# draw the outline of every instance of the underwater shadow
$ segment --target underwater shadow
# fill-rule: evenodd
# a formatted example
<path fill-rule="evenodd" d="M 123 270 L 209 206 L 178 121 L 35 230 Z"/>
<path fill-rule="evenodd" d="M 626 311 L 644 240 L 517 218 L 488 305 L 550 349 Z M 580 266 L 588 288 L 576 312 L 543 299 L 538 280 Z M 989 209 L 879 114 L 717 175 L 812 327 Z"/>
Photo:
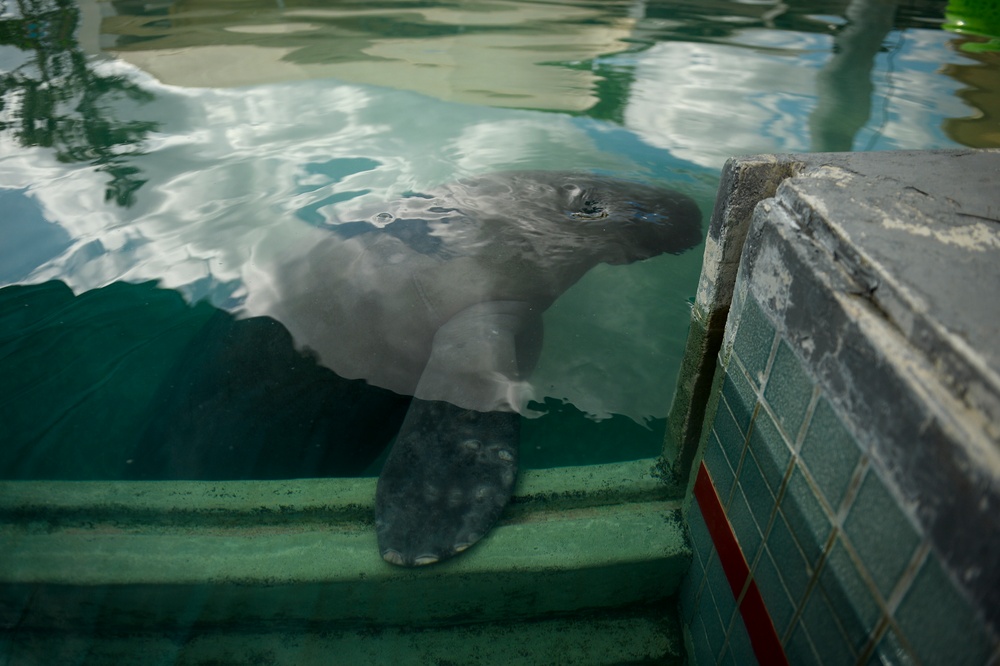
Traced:
<path fill-rule="evenodd" d="M 296 349 L 286 327 L 268 316 L 239 319 L 202 301 L 190 306 L 179 293 L 148 283 L 116 283 L 75 296 L 62 281 L 0 288 L 0 449 L 0 479 L 245 479 L 359 475 L 376 460 L 398 430 L 411 399 L 357 380 L 346 380 L 318 364 L 311 352 Z"/>

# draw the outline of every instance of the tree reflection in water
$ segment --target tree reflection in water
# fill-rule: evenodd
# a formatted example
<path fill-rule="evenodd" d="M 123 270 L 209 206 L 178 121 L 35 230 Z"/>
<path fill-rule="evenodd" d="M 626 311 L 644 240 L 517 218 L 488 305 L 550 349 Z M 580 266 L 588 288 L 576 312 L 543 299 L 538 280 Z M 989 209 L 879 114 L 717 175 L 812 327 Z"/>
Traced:
<path fill-rule="evenodd" d="M 104 75 L 95 70 L 93 61 L 82 51 L 74 37 L 81 13 L 73 0 L 0 0 L 0 46 L 13 46 L 25 53 L 24 61 L 10 71 L 0 72 L 0 132 L 7 133 L 22 146 L 51 148 L 60 162 L 88 162 L 111 176 L 105 191 L 105 200 L 126 207 L 132 205 L 137 191 L 146 181 L 138 168 L 129 164 L 129 158 L 142 153 L 141 144 L 148 132 L 157 129 L 157 122 L 117 119 L 113 112 L 112 105 L 123 97 L 142 104 L 151 101 L 155 96 L 119 75 Z"/>

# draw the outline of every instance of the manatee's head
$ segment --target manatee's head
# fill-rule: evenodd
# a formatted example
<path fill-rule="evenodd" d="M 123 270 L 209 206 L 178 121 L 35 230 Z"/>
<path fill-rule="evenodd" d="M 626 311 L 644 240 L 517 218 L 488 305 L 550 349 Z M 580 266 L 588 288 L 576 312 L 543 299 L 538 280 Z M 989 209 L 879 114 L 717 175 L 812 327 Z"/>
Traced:
<path fill-rule="evenodd" d="M 562 176 L 552 185 L 559 200 L 564 225 L 586 241 L 604 244 L 607 255 L 602 259 L 608 263 L 628 263 L 666 253 L 679 254 L 699 244 L 702 240 L 701 213 L 693 199 L 677 191 L 613 178 L 571 174 Z"/>
<path fill-rule="evenodd" d="M 692 198 L 674 190 L 608 177 L 572 172 L 510 171 L 464 179 L 450 185 L 448 198 L 459 205 L 442 209 L 439 199 L 434 204 L 452 216 L 459 209 L 470 219 L 479 219 L 477 239 L 487 237 L 510 248 L 520 247 L 524 256 L 533 256 L 550 265 L 569 263 L 583 266 L 597 262 L 616 264 L 628 263 L 666 253 L 682 253 L 702 241 L 701 212 Z"/>
<path fill-rule="evenodd" d="M 565 264 L 585 268 L 599 262 L 617 264 L 628 263 L 666 253 L 680 254 L 702 241 L 701 212 L 691 198 L 674 190 L 615 178 L 575 172 L 507 171 L 460 179 L 425 193 L 410 192 L 376 211 L 358 215 L 367 220 L 334 226 L 341 235 L 380 229 L 398 237 L 418 252 L 446 257 L 478 255 L 517 256 L 526 262 L 549 268 Z"/>

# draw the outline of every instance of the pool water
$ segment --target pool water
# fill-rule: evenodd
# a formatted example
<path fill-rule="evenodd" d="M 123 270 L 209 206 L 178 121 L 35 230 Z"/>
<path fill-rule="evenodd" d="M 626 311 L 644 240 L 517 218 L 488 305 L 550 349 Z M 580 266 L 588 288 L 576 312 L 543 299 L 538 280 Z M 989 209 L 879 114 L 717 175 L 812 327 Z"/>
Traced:
<path fill-rule="evenodd" d="M 5 1 L 0 12 L 0 288 L 0 438 L 24 445 L 5 449 L 0 476 L 60 476 L 57 467 L 22 463 L 63 456 L 66 447 L 125 457 L 107 432 L 154 428 L 162 400 L 192 403 L 183 386 L 213 386 L 204 377 L 218 362 L 180 333 L 187 321 L 246 321 L 273 287 L 267 267 L 320 239 L 353 210 L 477 174 L 514 170 L 579 170 L 677 189 L 698 201 L 707 228 L 720 168 L 731 155 L 770 152 L 1000 147 L 997 119 L 1000 62 L 995 51 L 963 48 L 989 40 L 945 31 L 943 2 L 463 2 L 133 2 Z M 542 467 L 644 458 L 659 453 L 700 269 L 702 246 L 624 266 L 598 265 L 561 296 L 544 315 L 544 345 L 532 377 L 534 418 L 522 419 L 521 466 Z M 328 397 L 299 375 L 288 379 L 280 401 L 245 394 L 228 424 L 276 403 L 309 420 Z M 49 285 L 31 294 L 59 294 L 68 301 L 23 300 L 26 285 Z M 73 319 L 74 327 L 44 328 L 61 317 Z M 233 426 L 233 443 L 250 435 Z M 315 363 L 304 351 L 295 363 Z M 320 473 L 298 468 L 287 475 Z"/>

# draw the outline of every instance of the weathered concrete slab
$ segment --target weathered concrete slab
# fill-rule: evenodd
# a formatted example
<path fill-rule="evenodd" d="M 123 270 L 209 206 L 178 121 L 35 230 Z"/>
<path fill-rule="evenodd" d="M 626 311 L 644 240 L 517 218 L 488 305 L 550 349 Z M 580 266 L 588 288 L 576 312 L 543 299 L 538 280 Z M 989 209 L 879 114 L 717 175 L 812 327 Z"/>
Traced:
<path fill-rule="evenodd" d="M 666 469 L 665 476 L 679 488 L 688 487 L 693 480 L 691 470 L 700 440 L 702 423 L 713 395 L 712 389 L 716 358 L 720 350 L 744 242 L 754 208 L 760 200 L 773 196 L 779 186 L 785 179 L 794 175 L 802 164 L 785 156 L 763 155 L 730 159 L 724 167 L 706 240 L 701 274 L 683 359 L 668 419 L 668 428 L 663 455 Z"/>
<path fill-rule="evenodd" d="M 989 417 L 983 423 L 993 438 L 1000 440 L 1000 273 L 1000 151 L 947 151 L 926 153 L 885 153 L 837 155 L 807 160 L 803 155 L 798 177 L 783 182 L 775 204 L 787 207 L 806 224 L 803 231 L 825 247 L 868 293 L 868 297 L 912 345 L 934 360 L 940 380 L 946 383 L 960 400 Z"/>
<path fill-rule="evenodd" d="M 996 342 L 1000 326 L 1000 226 L 996 183 L 1000 181 L 1000 151 L 943 151 L 908 153 L 789 155 L 769 164 L 767 159 L 749 158 L 750 168 L 786 175 L 772 195 L 757 202 L 748 230 L 731 231 L 734 235 L 745 234 L 739 280 L 777 328 L 878 469 L 899 508 L 916 527 L 932 553 L 993 632 L 1000 628 L 1000 568 L 995 564 L 1000 547 L 1000 379 Z M 733 309 L 750 296 L 735 292 Z M 758 198 L 760 188 L 749 188 L 748 199 Z M 733 196 L 744 211 L 750 201 Z M 733 225 L 748 223 L 738 215 Z"/>
<path fill-rule="evenodd" d="M 725 165 L 706 244 L 703 269 L 685 357 L 669 419 L 670 435 L 665 455 L 678 482 L 691 481 L 691 464 L 701 438 L 702 419 L 712 394 L 712 380 L 735 284 L 737 269 L 752 215 L 757 204 L 782 192 L 776 202 L 811 221 L 807 230 L 868 293 L 869 299 L 911 342 L 942 366 L 942 377 L 956 394 L 987 417 L 983 425 L 994 439 L 1000 437 L 1000 356 L 996 342 L 1000 328 L 1000 278 L 994 268 L 1000 264 L 1000 151 L 959 150 L 763 155 L 733 158 Z"/>

